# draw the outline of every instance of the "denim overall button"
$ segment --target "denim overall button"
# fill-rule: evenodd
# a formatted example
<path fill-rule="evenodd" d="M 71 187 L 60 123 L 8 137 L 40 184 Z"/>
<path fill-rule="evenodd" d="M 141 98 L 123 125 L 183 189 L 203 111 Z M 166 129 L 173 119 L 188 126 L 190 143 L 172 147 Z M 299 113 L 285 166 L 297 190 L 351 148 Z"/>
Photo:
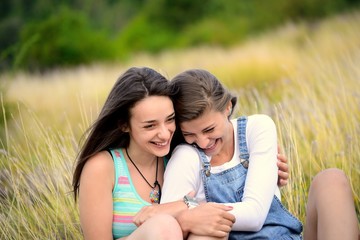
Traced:
<path fill-rule="evenodd" d="M 244 159 L 241 159 L 240 162 L 243 166 L 243 167 L 247 169 L 249 165 L 249 161 Z"/>

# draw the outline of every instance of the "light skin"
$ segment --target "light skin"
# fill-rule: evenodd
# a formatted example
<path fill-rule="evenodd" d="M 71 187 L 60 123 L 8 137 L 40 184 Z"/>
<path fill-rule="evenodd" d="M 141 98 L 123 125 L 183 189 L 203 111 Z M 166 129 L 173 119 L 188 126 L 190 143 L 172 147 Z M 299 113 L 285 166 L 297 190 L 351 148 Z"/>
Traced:
<path fill-rule="evenodd" d="M 134 218 L 134 222 L 138 227 L 130 236 L 121 239 L 161 239 L 161 236 L 173 236 L 173 239 L 181 239 L 191 231 L 197 234 L 218 237 L 226 237 L 235 219 L 233 215 L 228 212 L 232 207 L 214 203 L 209 203 L 190 211 L 182 200 L 171 203 L 144 207 Z M 144 176 L 151 184 L 155 181 L 156 161 L 156 156 L 160 157 L 158 169 L 158 181 L 162 186 L 163 180 L 164 166 L 162 157 L 169 152 L 171 139 L 175 130 L 174 109 L 170 98 L 162 96 L 151 96 L 140 101 L 130 110 L 131 114 L 129 126 L 125 126 L 122 130 L 129 132 L 130 138 L 128 153 Z M 79 200 L 80 220 L 85 239 L 112 239 L 112 220 L 113 216 L 112 207 L 112 190 L 114 186 L 114 166 L 112 156 L 106 151 L 102 151 L 90 158 L 84 166 L 80 179 Z M 149 194 L 151 189 L 141 176 L 126 156 L 126 159 L 130 174 L 136 190 L 142 199 L 150 203 Z M 281 155 L 283 167 L 287 167 L 286 158 Z"/>
<path fill-rule="evenodd" d="M 350 184 L 345 174 L 340 169 L 328 169 L 319 173 L 314 179 L 311 185 L 308 198 L 307 207 L 306 221 L 304 233 L 304 239 L 308 240 L 315 239 L 323 240 L 348 239 L 360 239 L 359 228 Z M 219 112 L 212 110 L 205 111 L 203 115 L 193 120 L 182 123 L 180 125 L 184 137 L 187 142 L 191 144 L 196 144 L 205 151 L 207 155 L 212 156 L 212 164 L 216 165 L 220 165 L 231 159 L 233 152 L 233 138 L 227 136 L 233 136 L 232 124 L 227 119 L 230 107 L 223 112 Z M 188 239 L 194 240 L 209 239 L 208 237 L 191 234 Z"/>
<path fill-rule="evenodd" d="M 234 148 L 233 127 L 231 123 L 228 118 L 231 110 L 231 103 L 229 103 L 227 109 L 223 112 L 212 110 L 206 110 L 202 115 L 197 118 L 193 120 L 180 123 L 181 130 L 185 139 L 187 143 L 191 144 L 195 144 L 199 147 L 204 150 L 205 154 L 212 157 L 211 164 L 213 166 L 219 166 L 232 159 L 234 152 Z"/>
<path fill-rule="evenodd" d="M 356 213 L 351 189 L 349 181 L 343 171 L 336 169 L 326 169 L 315 176 L 310 188 L 307 205 L 305 226 L 304 231 L 304 239 L 309 240 L 313 239 L 324 240 L 335 240 L 339 239 L 346 240 L 351 240 L 360 239 L 360 235 Z"/>
<path fill-rule="evenodd" d="M 128 131 L 130 135 L 129 154 L 142 173 L 152 184 L 155 180 L 156 156 L 163 156 L 169 152 L 171 139 L 175 129 L 174 110 L 170 97 L 151 96 L 137 103 L 131 110 L 131 116 L 130 125 L 123 130 Z M 159 234 L 165 236 L 173 236 L 173 239 L 182 239 L 183 234 L 191 229 L 205 235 L 223 236 L 225 231 L 230 228 L 234 220 L 233 216 L 226 212 L 232 208 L 218 204 L 208 204 L 196 210 L 195 214 L 189 212 L 182 200 L 164 205 L 153 205 L 149 208 L 145 208 L 134 218 L 134 222 L 139 226 L 131 235 L 122 239 L 154 239 L 156 233 L 156 239 L 160 239 Z M 80 220 L 85 239 L 112 239 L 112 190 L 114 186 L 114 167 L 112 158 L 108 152 L 102 151 L 89 159 L 85 165 L 81 175 L 79 195 Z M 133 165 L 126 159 L 131 177 L 137 192 L 144 200 L 150 203 L 149 194 L 151 189 L 144 181 Z M 161 158 L 158 169 L 158 182 L 162 185 L 164 172 L 163 159 Z M 202 224 L 197 224 L 195 230 L 193 224 L 189 224 L 191 220 Z M 172 221 L 171 218 L 175 220 L 172 216 L 177 216 L 177 221 Z M 154 228 L 161 232 L 154 232 Z M 156 207 L 156 211 L 151 210 Z"/>
<path fill-rule="evenodd" d="M 191 144 L 196 143 L 200 148 L 204 149 L 206 154 L 210 156 L 220 154 L 222 148 L 224 148 L 223 154 L 228 155 L 224 158 L 220 157 L 212 157 L 212 165 L 220 165 L 229 160 L 232 156 L 234 151 L 233 146 L 234 139 L 232 137 L 233 128 L 227 118 L 227 114 L 230 114 L 231 108 L 231 103 L 224 113 L 214 111 L 210 112 L 208 111 L 198 118 L 191 121 L 187 121 L 180 124 L 181 130 L 186 141 Z M 280 160 L 276 163 L 279 169 L 278 174 L 279 175 L 278 184 L 281 187 L 287 184 L 289 176 L 289 172 L 287 160 L 283 154 L 282 156 L 280 147 L 278 147 L 278 153 L 277 158 Z M 205 149 L 212 146 L 214 150 L 205 150 Z M 214 113 L 213 117 L 207 115 Z M 227 131 L 227 135 L 223 133 Z M 224 149 L 227 145 L 228 149 Z"/>
<path fill-rule="evenodd" d="M 233 140 L 232 135 L 233 128 L 227 117 L 230 112 L 231 104 L 224 113 L 216 112 L 211 112 L 209 117 L 205 114 L 194 120 L 181 124 L 181 129 L 185 138 L 188 143 L 197 143 L 200 147 L 206 148 L 207 155 L 208 153 L 219 154 L 214 158 L 218 160 L 217 164 L 220 165 L 231 159 L 234 149 L 231 147 L 226 149 L 226 153 L 221 152 L 222 146 L 226 146 L 233 145 Z M 234 217 L 230 218 L 229 217 L 219 222 L 223 223 L 214 225 L 214 231 L 209 227 L 204 228 L 202 231 L 198 231 L 198 235 L 205 235 L 209 239 L 214 233 L 218 237 L 226 237 L 231 228 L 232 224 L 234 221 Z M 154 206 L 149 207 L 145 207 L 135 216 L 134 221 L 137 225 L 141 225 L 145 221 L 158 213 L 168 212 L 168 207 Z M 209 222 L 204 226 L 211 226 L 212 222 L 208 220 L 214 218 L 209 215 L 200 220 L 202 223 Z M 281 167 L 287 169 L 286 159 L 281 155 L 279 155 Z M 288 173 L 283 173 L 280 169 L 279 171 L 284 178 L 282 183 L 278 184 L 286 184 L 288 176 Z M 215 204 L 214 207 L 227 211 L 232 209 L 225 209 L 223 204 Z M 184 234 L 187 234 L 189 230 L 183 224 Z M 182 222 L 189 222 L 190 218 L 185 221 L 179 221 Z M 193 238 L 194 236 L 190 234 L 189 238 Z M 190 128 L 186 128 L 188 124 Z M 228 132 L 225 135 L 224 132 Z"/>
<path fill-rule="evenodd" d="M 156 170 L 157 156 L 164 156 L 169 152 L 171 139 L 175 130 L 175 114 L 173 109 L 171 100 L 166 97 L 159 97 L 151 96 L 137 103 L 131 111 L 132 115 L 130 119 L 130 126 L 126 127 L 125 132 L 129 132 L 130 138 L 130 143 L 128 149 L 128 153 L 135 164 L 141 171 L 141 172 L 151 185 L 155 182 L 155 174 Z M 127 159 L 129 171 L 136 189 L 141 198 L 149 202 L 149 193 L 152 189 L 148 184 L 144 184 L 144 180 L 131 162 Z M 161 186 L 163 182 L 164 166 L 164 162 L 162 157 L 158 163 L 158 181 Z"/>
<path fill-rule="evenodd" d="M 277 165 L 279 169 L 278 172 L 279 179 L 278 177 L 278 186 L 281 187 L 287 185 L 289 177 L 289 170 L 287 162 L 287 157 L 286 159 L 285 155 L 282 155 L 280 147 L 278 145 L 278 149 L 277 160 L 278 158 Z"/>
<path fill-rule="evenodd" d="M 112 197 L 111 192 L 114 182 L 114 166 L 111 158 L 107 152 L 100 152 L 88 160 L 83 169 L 80 180 L 79 199 L 80 220 L 85 240 L 86 239 L 112 239 Z"/>
<path fill-rule="evenodd" d="M 211 162 L 212 167 L 222 165 L 232 159 L 234 154 L 234 131 L 233 126 L 229 119 L 232 106 L 230 101 L 225 110 L 221 112 L 213 109 L 207 109 L 198 117 L 192 120 L 183 122 L 180 123 L 181 130 L 186 142 L 190 144 L 196 144 L 200 148 L 204 150 L 205 154 L 212 157 Z M 204 236 L 193 232 L 189 235 L 188 239 L 210 239 L 208 236 Z M 227 233 L 224 238 L 225 240 L 227 237 Z"/>
<path fill-rule="evenodd" d="M 158 97 L 149 97 L 137 103 L 131 111 L 132 115 L 130 123 L 126 130 L 130 132 L 131 138 L 129 148 L 129 153 L 132 157 L 143 174 L 149 181 L 154 182 L 154 174 L 156 170 L 156 156 L 161 156 L 166 154 L 169 150 L 171 137 L 175 129 L 174 111 L 171 100 L 167 97 Z M 112 190 L 114 186 L 114 166 L 112 158 L 108 152 L 103 151 L 90 158 L 84 167 L 80 181 L 79 198 L 80 220 L 85 239 L 112 239 L 112 219 L 113 215 L 112 208 Z M 156 232 L 152 231 L 153 235 L 149 234 L 149 230 L 154 228 L 154 225 L 161 224 L 161 221 L 168 226 L 167 230 L 173 230 L 172 235 L 180 237 L 177 239 L 182 239 L 182 233 L 177 221 L 171 221 L 171 217 L 166 215 L 160 215 L 160 216 L 148 222 L 132 234 L 124 239 L 153 239 Z M 137 192 L 145 201 L 150 202 L 149 193 L 151 189 L 144 181 L 132 164 L 128 162 L 129 171 Z M 158 176 L 159 183 L 162 184 L 164 170 L 163 161 L 159 161 Z"/>
<path fill-rule="evenodd" d="M 211 162 L 211 166 L 219 166 L 231 160 L 234 154 L 234 146 L 233 127 L 228 117 L 231 113 L 231 104 L 230 101 L 225 111 L 221 112 L 212 109 L 208 109 L 200 116 L 198 118 L 180 123 L 181 130 L 183 134 L 185 141 L 190 144 L 196 144 L 200 148 L 204 150 L 205 154 L 212 157 Z M 217 239 L 227 239 L 228 233 L 222 238 L 212 238 L 193 232 L 189 235 L 188 240 Z"/>

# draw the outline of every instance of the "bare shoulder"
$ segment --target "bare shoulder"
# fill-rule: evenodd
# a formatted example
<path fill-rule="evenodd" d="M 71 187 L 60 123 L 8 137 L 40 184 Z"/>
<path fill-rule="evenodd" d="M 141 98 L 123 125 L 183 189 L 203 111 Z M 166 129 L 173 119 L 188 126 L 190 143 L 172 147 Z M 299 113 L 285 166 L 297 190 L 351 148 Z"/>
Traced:
<path fill-rule="evenodd" d="M 105 181 L 109 181 L 113 182 L 114 176 L 114 165 L 113 160 L 110 154 L 107 151 L 103 151 L 96 154 L 90 158 L 88 160 L 84 166 L 81 176 L 81 179 L 84 180 L 86 179 L 91 181 L 96 179 L 98 181 L 104 180 Z"/>
<path fill-rule="evenodd" d="M 82 171 L 96 171 L 94 172 L 111 170 L 113 169 L 113 161 L 111 155 L 106 151 L 102 151 L 89 158 L 84 167 L 84 170 Z"/>

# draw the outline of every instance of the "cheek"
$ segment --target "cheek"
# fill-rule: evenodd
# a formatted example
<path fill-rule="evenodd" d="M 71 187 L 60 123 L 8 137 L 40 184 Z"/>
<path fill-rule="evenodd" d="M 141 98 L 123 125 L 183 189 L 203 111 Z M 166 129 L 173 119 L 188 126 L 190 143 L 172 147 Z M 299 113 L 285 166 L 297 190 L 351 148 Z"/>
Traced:
<path fill-rule="evenodd" d="M 133 139 L 138 142 L 143 142 L 148 141 L 151 137 L 152 139 L 153 133 L 150 131 L 133 131 L 132 134 Z"/>
<path fill-rule="evenodd" d="M 173 124 L 172 122 L 171 129 L 174 133 L 176 129 L 176 126 L 175 121 Z"/>
<path fill-rule="evenodd" d="M 166 126 L 167 130 L 171 133 L 169 134 L 173 134 L 175 132 L 176 128 L 176 124 L 174 123 L 168 123 Z"/>
<path fill-rule="evenodd" d="M 194 143 L 195 139 L 195 138 L 190 136 L 186 136 L 185 138 L 184 136 L 185 141 L 189 144 L 190 144 Z"/>

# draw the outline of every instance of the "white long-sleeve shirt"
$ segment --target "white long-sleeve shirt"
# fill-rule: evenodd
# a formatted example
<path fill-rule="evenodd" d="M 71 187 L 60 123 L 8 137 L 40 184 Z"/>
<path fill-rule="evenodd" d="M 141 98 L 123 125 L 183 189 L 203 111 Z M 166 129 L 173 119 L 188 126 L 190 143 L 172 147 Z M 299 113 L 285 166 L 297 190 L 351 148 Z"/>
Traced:
<path fill-rule="evenodd" d="M 233 226 L 232 230 L 237 231 L 257 231 L 261 229 L 264 223 L 274 196 L 275 194 L 280 200 L 280 192 L 277 186 L 278 173 L 277 172 L 277 137 L 275 124 L 271 118 L 265 115 L 257 114 L 248 117 L 246 129 L 246 140 L 249 153 L 249 166 L 243 194 L 242 202 L 224 204 L 233 206 L 232 214 L 236 217 L 236 221 Z M 201 176 L 201 161 L 197 152 L 191 145 L 180 145 L 174 151 L 165 171 L 164 180 L 164 184 L 162 188 L 162 194 L 161 203 L 171 202 L 181 199 L 185 195 L 192 191 L 196 192 L 195 197 L 200 201 L 206 201 L 204 191 L 203 182 Z M 239 154 L 239 149 L 237 135 L 237 120 L 233 119 L 234 138 L 235 142 L 234 154 L 231 161 L 227 162 L 220 166 L 211 167 L 211 172 L 214 173 L 228 169 L 240 163 Z M 210 157 L 207 158 L 211 161 Z"/>

